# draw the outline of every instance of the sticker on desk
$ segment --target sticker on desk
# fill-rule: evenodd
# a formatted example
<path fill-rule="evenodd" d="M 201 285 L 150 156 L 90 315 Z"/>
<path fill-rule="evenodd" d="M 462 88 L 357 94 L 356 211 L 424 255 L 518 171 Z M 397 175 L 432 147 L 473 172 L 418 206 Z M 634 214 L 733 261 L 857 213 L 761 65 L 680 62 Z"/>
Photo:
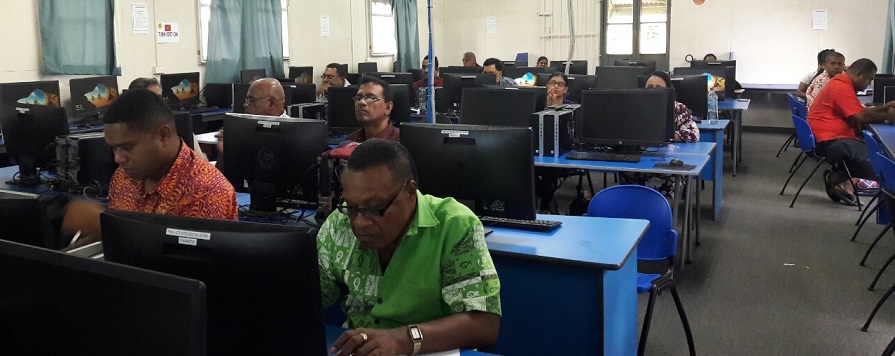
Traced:
<path fill-rule="evenodd" d="M 280 123 L 275 121 L 258 121 L 259 122 L 257 123 L 265 128 L 271 128 L 272 126 L 276 126 L 280 125 Z"/>
<path fill-rule="evenodd" d="M 441 130 L 441 134 L 449 135 L 447 136 L 452 138 L 457 137 L 469 135 L 469 131 L 453 130 Z"/>
<path fill-rule="evenodd" d="M 197 241 L 196 239 L 180 237 L 178 239 L 178 243 L 180 244 L 193 246 L 197 246 Z"/>
<path fill-rule="evenodd" d="M 204 232 L 183 230 L 170 228 L 166 228 L 166 235 L 196 239 L 210 240 L 210 233 Z"/>

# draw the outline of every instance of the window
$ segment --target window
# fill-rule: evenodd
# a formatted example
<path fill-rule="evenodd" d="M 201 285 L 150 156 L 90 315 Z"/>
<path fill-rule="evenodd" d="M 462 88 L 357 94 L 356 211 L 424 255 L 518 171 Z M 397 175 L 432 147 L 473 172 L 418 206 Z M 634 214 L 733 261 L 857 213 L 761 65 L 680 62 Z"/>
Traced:
<path fill-rule="evenodd" d="M 200 46 L 201 58 L 201 62 L 205 64 L 207 57 L 209 21 L 210 19 L 210 5 L 212 0 L 199 0 L 200 34 L 201 48 Z M 282 26 L 283 54 L 284 60 L 288 60 L 290 56 L 289 49 L 288 13 L 288 0 L 281 0 Z"/>
<path fill-rule="evenodd" d="M 371 0 L 370 13 L 371 29 L 370 33 L 371 43 L 371 56 L 385 56 L 394 55 L 397 51 L 395 32 L 395 24 L 391 0 Z"/>

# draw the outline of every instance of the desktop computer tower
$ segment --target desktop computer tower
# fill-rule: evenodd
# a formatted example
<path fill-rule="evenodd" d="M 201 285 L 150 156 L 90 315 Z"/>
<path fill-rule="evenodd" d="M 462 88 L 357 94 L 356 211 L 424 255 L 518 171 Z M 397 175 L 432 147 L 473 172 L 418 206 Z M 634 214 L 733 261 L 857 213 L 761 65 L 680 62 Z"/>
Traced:
<path fill-rule="evenodd" d="M 57 159 L 57 171 L 58 183 L 56 188 L 60 190 L 81 192 L 84 187 L 94 186 L 104 193 L 107 189 L 112 176 L 117 168 L 111 149 L 106 144 L 103 132 L 87 133 L 73 134 L 57 137 L 56 141 L 57 145 L 56 155 Z M 101 197 L 106 194 L 97 192 Z"/>
<path fill-rule="evenodd" d="M 59 249 L 67 246 L 68 242 L 60 234 L 60 228 L 64 213 L 64 208 L 69 200 L 68 195 L 57 193 L 35 194 L 0 189 L 0 226 L 4 227 L 0 233 L 0 239 L 51 249 Z"/>
<path fill-rule="evenodd" d="M 551 108 L 531 114 L 531 127 L 533 128 L 534 142 L 534 155 L 544 157 L 559 157 L 572 150 L 572 145 L 575 134 L 575 124 L 574 115 L 580 105 L 565 105 L 563 107 Z"/>
<path fill-rule="evenodd" d="M 304 103 L 300 104 L 296 104 L 287 106 L 287 112 L 290 117 L 310 119 L 325 120 L 326 118 L 326 109 L 324 103 Z"/>

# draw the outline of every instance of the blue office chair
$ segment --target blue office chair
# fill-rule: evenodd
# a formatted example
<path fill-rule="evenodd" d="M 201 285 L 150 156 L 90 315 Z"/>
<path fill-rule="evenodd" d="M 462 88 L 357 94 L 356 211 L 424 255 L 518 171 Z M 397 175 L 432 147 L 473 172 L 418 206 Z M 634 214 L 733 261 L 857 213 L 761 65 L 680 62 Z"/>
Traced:
<path fill-rule="evenodd" d="M 799 145 L 802 152 L 800 155 L 801 159 L 797 158 L 798 163 L 793 171 L 791 171 L 789 176 L 779 194 L 783 195 L 788 184 L 794 175 L 809 157 L 817 160 L 817 163 L 809 175 L 800 186 L 789 207 L 792 208 L 796 200 L 804 187 L 824 162 L 831 165 L 841 167 L 851 178 L 851 175 L 846 165 L 840 161 L 836 162 L 828 161 L 826 157 L 817 155 L 815 151 L 815 137 L 810 127 L 805 119 L 792 115 L 792 119 L 795 127 Z M 861 211 L 861 207 L 860 198 L 858 198 L 858 210 Z M 853 187 L 857 190 L 852 181 Z"/>
<path fill-rule="evenodd" d="M 654 189 L 638 185 L 620 185 L 604 189 L 594 196 L 589 205 L 586 216 L 645 219 L 650 221 L 650 226 L 637 248 L 638 261 L 649 262 L 660 262 L 667 261 L 667 270 L 662 274 L 650 274 L 638 273 L 637 293 L 650 293 L 649 301 L 638 347 L 638 356 L 644 353 L 656 297 L 664 290 L 670 290 L 685 331 L 690 355 L 695 355 L 695 348 L 690 327 L 673 279 L 674 266 L 673 262 L 677 247 L 678 233 L 672 229 L 673 224 L 671 208 L 665 197 Z"/>
<path fill-rule="evenodd" d="M 882 163 L 881 169 L 883 174 L 883 180 L 891 182 L 895 180 L 895 162 L 881 153 L 876 154 Z M 894 283 L 881 298 L 875 306 L 861 330 L 866 331 L 879 309 L 885 302 L 895 291 L 895 285 Z M 884 198 L 887 202 L 888 206 L 892 208 L 895 201 L 895 192 L 887 188 L 883 189 Z M 880 270 L 871 285 L 870 290 L 872 290 L 882 273 L 895 259 L 895 254 L 893 254 Z M 890 209 L 890 214 L 892 213 Z"/>
<path fill-rule="evenodd" d="M 790 103 L 791 109 L 791 115 L 794 115 L 807 120 L 807 109 L 806 104 L 797 99 L 799 98 L 793 94 L 788 94 L 788 98 Z M 780 148 L 777 153 L 776 157 L 779 157 L 781 153 L 787 150 L 789 146 L 791 146 L 797 138 L 797 136 L 794 132 L 784 143 Z"/>
<path fill-rule="evenodd" d="M 883 178 L 882 168 L 886 165 L 882 160 L 885 155 L 874 135 L 869 131 L 863 131 L 866 146 L 870 155 L 870 160 L 874 170 L 874 174 L 878 177 L 880 188 L 884 188 L 889 187 Z M 867 221 L 880 207 L 884 202 L 881 189 L 878 189 L 876 193 L 871 200 L 868 205 L 873 207 L 870 209 L 865 209 L 856 222 L 857 227 L 850 241 L 855 241 L 856 237 Z M 864 266 L 867 258 L 872 250 L 881 238 L 892 226 L 891 222 L 876 238 L 867 250 L 859 265 Z M 876 154 L 878 153 L 882 154 L 882 156 Z"/>

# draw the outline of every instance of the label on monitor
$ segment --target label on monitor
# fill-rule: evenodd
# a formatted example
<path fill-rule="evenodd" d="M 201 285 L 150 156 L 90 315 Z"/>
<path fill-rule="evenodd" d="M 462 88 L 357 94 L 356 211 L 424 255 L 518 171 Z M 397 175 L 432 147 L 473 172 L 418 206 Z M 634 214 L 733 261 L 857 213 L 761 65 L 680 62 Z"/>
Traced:
<path fill-rule="evenodd" d="M 259 122 L 257 123 L 265 128 L 271 128 L 272 126 L 276 126 L 280 125 L 280 123 L 275 121 L 258 121 Z"/>
<path fill-rule="evenodd" d="M 180 244 L 193 246 L 197 246 L 197 241 L 196 239 L 180 237 L 178 239 L 178 243 Z"/>
<path fill-rule="evenodd" d="M 211 234 L 206 232 L 192 231 L 176 229 L 170 228 L 166 228 L 166 235 L 196 239 L 210 240 Z"/>
<path fill-rule="evenodd" d="M 447 135 L 448 137 L 452 137 L 452 138 L 466 135 L 470 135 L 468 131 L 453 130 L 441 130 L 441 134 Z"/>

